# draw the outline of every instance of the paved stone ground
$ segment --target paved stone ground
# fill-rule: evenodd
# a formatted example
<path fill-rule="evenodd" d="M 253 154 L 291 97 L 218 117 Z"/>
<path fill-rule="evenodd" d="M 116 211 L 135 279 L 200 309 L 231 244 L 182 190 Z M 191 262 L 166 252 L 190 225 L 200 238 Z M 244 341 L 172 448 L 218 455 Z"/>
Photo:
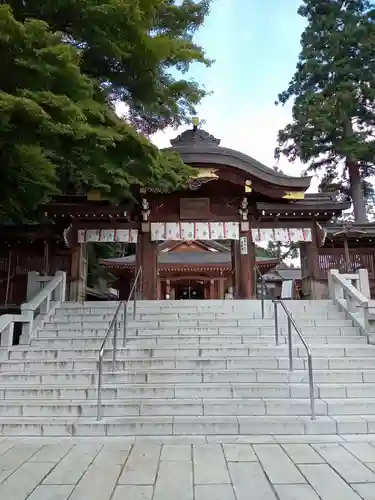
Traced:
<path fill-rule="evenodd" d="M 0 498 L 6 500 L 244 500 L 375 500 L 375 435 L 352 435 L 348 436 L 293 436 L 189 437 L 96 439 L 92 438 L 0 438 Z"/>

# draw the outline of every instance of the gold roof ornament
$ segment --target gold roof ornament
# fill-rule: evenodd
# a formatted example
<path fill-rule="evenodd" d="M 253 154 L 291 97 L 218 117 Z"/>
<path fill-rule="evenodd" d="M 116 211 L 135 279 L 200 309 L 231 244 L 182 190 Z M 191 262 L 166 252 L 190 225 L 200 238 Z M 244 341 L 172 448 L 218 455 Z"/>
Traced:
<path fill-rule="evenodd" d="M 193 118 L 192 116 L 193 131 L 197 130 L 200 123 L 199 117 L 195 116 Z"/>
<path fill-rule="evenodd" d="M 286 192 L 282 197 L 283 199 L 292 200 L 303 200 L 305 197 L 305 193 L 303 192 Z"/>
<path fill-rule="evenodd" d="M 219 178 L 217 174 L 216 173 L 217 169 L 199 169 L 197 173 L 197 174 L 192 177 L 194 179 L 217 179 Z"/>
<path fill-rule="evenodd" d="M 251 193 L 252 191 L 252 181 L 250 180 L 246 180 L 245 185 L 245 193 Z"/>
<path fill-rule="evenodd" d="M 220 179 L 219 178 L 219 177 L 216 173 L 217 169 L 196 169 L 197 173 L 190 178 L 189 185 L 189 189 L 194 190 L 198 190 L 202 185 L 212 181 Z"/>
<path fill-rule="evenodd" d="M 87 193 L 87 200 L 92 201 L 100 201 L 102 198 L 101 193 L 97 190 L 92 190 Z"/>

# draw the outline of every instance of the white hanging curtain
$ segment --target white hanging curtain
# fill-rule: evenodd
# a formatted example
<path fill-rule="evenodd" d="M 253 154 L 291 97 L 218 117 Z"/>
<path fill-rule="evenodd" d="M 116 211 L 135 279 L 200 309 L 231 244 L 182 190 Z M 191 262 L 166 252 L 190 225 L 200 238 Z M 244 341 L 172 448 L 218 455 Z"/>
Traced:
<path fill-rule="evenodd" d="M 163 241 L 167 240 L 176 241 L 215 240 L 239 240 L 239 222 L 159 222 L 157 223 L 151 223 L 151 241 Z"/>
<path fill-rule="evenodd" d="M 129 243 L 137 243 L 138 237 L 138 229 L 79 229 L 78 232 L 78 243 L 87 243 L 91 242 L 106 243 L 114 242 Z"/>
<path fill-rule="evenodd" d="M 311 228 L 278 228 L 256 229 L 251 229 L 252 234 L 252 238 L 255 243 L 260 242 L 268 242 L 268 241 L 285 243 L 304 242 L 312 242 L 312 232 Z"/>

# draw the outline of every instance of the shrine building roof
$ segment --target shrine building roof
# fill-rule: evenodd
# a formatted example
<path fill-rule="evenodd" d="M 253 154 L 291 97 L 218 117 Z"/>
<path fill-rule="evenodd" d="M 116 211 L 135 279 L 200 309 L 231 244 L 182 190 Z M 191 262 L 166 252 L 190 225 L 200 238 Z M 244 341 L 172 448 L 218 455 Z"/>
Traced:
<path fill-rule="evenodd" d="M 183 132 L 174 139 L 171 140 L 171 147 L 164 150 L 170 150 L 178 152 L 185 164 L 196 165 L 206 164 L 231 167 L 246 174 L 251 177 L 259 178 L 268 183 L 283 188 L 305 191 L 309 188 L 311 181 L 311 177 L 293 177 L 277 171 L 265 165 L 246 154 L 236 150 L 220 146 L 220 139 L 217 139 L 206 131 L 198 128 L 194 128 Z"/>
<path fill-rule="evenodd" d="M 319 219 L 323 220 L 327 220 L 336 215 L 341 215 L 342 211 L 349 209 L 351 205 L 351 201 L 340 201 L 336 192 L 330 192 L 328 193 L 305 193 L 303 200 L 296 200 L 293 204 L 283 203 L 269 203 L 260 202 L 256 203 L 257 210 L 261 213 L 262 217 L 286 215 L 303 217 L 304 218 L 314 216 Z"/>
<path fill-rule="evenodd" d="M 342 247 L 344 239 L 348 241 L 350 247 L 369 247 L 373 248 L 375 243 L 375 222 L 358 223 L 356 222 L 345 222 L 341 224 L 326 224 L 323 226 L 325 231 L 324 242 L 324 246 L 337 246 Z"/>
<path fill-rule="evenodd" d="M 203 265 L 207 266 L 211 265 L 220 264 L 232 265 L 232 259 L 230 250 L 225 252 L 162 252 L 158 254 L 158 262 L 162 265 Z M 135 265 L 136 261 L 136 255 L 129 255 L 129 256 L 100 260 L 101 264 L 111 267 L 127 267 Z M 268 263 L 272 263 L 276 266 L 279 261 L 277 258 L 256 257 L 257 264 Z"/>
<path fill-rule="evenodd" d="M 375 237 L 375 222 L 359 223 L 353 222 L 348 223 L 338 224 L 327 224 L 323 226 L 326 231 L 328 236 L 334 238 L 338 238 L 346 236 L 348 239 L 353 238 L 358 239 L 370 237 Z"/>

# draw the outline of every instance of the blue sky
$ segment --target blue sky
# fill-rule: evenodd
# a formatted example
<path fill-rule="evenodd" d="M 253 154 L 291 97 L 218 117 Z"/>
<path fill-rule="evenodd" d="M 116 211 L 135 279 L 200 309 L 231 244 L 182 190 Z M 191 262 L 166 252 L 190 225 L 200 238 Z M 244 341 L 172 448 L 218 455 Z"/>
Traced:
<path fill-rule="evenodd" d="M 300 47 L 300 36 L 304 26 L 303 21 L 296 13 L 301 0 L 213 0 L 212 8 L 203 28 L 197 33 L 196 40 L 205 50 L 208 57 L 216 61 L 210 69 L 194 66 L 189 74 L 212 91 L 213 95 L 205 99 L 199 110 L 199 117 L 207 121 L 203 128 L 222 139 L 222 145 L 238 149 L 271 166 L 275 164 L 273 157 L 278 129 L 284 126 L 290 118 L 290 106 L 282 108 L 273 105 L 278 93 L 285 89 L 294 72 Z M 158 134 L 152 139 L 160 147 L 168 146 L 170 138 L 177 134 L 169 130 Z M 279 164 L 287 173 L 298 175 L 301 168 L 300 164 L 290 165 L 284 160 Z"/>

